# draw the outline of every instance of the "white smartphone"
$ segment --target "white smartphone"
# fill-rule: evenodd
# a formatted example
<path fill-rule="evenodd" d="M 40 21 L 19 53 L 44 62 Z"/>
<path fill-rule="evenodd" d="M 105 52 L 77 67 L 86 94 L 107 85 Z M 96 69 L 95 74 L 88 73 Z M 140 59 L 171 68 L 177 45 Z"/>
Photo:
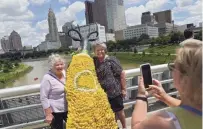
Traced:
<path fill-rule="evenodd" d="M 143 78 L 144 84 L 146 89 L 148 89 L 150 84 L 151 86 L 152 84 L 152 80 L 151 65 L 148 63 L 140 65 L 140 71 Z"/>

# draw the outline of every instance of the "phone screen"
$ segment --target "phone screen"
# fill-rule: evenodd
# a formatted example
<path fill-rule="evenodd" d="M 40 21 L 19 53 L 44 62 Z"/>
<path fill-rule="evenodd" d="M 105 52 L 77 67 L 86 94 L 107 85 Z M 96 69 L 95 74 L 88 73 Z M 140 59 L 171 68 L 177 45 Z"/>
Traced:
<path fill-rule="evenodd" d="M 144 65 L 141 67 L 143 79 L 144 81 L 145 88 L 149 88 L 149 85 L 152 85 L 152 78 L 150 66 L 151 65 L 148 64 Z"/>

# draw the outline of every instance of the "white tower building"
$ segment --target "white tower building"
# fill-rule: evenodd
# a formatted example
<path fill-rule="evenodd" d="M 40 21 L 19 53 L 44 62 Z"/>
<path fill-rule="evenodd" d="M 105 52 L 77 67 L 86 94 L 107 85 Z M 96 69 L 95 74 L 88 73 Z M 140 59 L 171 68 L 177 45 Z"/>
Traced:
<path fill-rule="evenodd" d="M 61 43 L 59 37 L 58 30 L 57 26 L 56 19 L 55 15 L 52 9 L 50 7 L 49 11 L 48 16 L 49 33 L 49 39 L 48 37 L 50 45 L 57 49 L 58 48 L 62 47 L 61 46 Z"/>
<path fill-rule="evenodd" d="M 126 28 L 126 22 L 125 13 L 125 9 L 123 0 L 107 0 L 106 3 L 106 9 L 107 17 L 108 31 L 115 31 L 122 30 Z"/>

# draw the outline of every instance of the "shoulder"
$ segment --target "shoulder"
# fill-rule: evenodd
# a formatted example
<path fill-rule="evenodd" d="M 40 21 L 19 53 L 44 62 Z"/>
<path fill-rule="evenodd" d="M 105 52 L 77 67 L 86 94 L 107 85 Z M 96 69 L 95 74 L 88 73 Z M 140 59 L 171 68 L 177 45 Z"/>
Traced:
<path fill-rule="evenodd" d="M 113 62 L 119 63 L 119 60 L 114 56 L 108 56 L 108 60 L 111 61 L 115 61 Z"/>
<path fill-rule="evenodd" d="M 108 56 L 109 59 L 113 60 L 117 60 L 118 59 L 114 56 Z"/>
<path fill-rule="evenodd" d="M 51 78 L 49 74 L 47 73 L 43 76 L 42 81 L 42 82 L 47 81 L 49 81 Z"/>
<path fill-rule="evenodd" d="M 133 129 L 149 129 L 147 128 L 154 129 L 170 129 L 174 128 L 173 125 L 172 118 L 169 117 L 165 111 L 160 111 L 162 112 L 157 112 L 152 114 L 145 120 L 141 122 L 141 123 L 134 126 Z"/>

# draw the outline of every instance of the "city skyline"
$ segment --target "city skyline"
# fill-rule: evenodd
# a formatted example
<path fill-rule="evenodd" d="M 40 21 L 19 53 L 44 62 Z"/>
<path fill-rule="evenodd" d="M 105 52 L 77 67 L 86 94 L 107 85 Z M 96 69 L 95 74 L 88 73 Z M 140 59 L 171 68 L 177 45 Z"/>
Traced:
<path fill-rule="evenodd" d="M 14 29 L 20 34 L 22 39 L 23 45 L 29 45 L 36 46 L 41 43 L 48 32 L 47 13 L 50 6 L 52 7 L 56 15 L 57 22 L 59 31 L 62 31 L 62 26 L 67 22 L 73 20 L 80 25 L 85 24 L 85 9 L 84 0 L 54 0 L 56 1 L 50 0 L 37 0 L 39 1 L 33 0 L 10 0 L 12 1 L 3 0 L 0 9 L 0 15 L 1 17 L 0 22 L 2 26 L 0 28 L 0 38 L 9 35 Z M 151 11 L 151 13 L 170 9 L 172 10 L 172 17 L 176 24 L 181 25 L 188 23 L 193 23 L 197 25 L 202 21 L 202 17 L 201 4 L 202 6 L 201 0 L 184 0 L 186 1 L 176 0 L 173 2 L 170 0 L 124 0 L 125 8 L 125 12 L 127 25 L 137 25 L 141 23 L 141 14 L 147 11 Z"/>

